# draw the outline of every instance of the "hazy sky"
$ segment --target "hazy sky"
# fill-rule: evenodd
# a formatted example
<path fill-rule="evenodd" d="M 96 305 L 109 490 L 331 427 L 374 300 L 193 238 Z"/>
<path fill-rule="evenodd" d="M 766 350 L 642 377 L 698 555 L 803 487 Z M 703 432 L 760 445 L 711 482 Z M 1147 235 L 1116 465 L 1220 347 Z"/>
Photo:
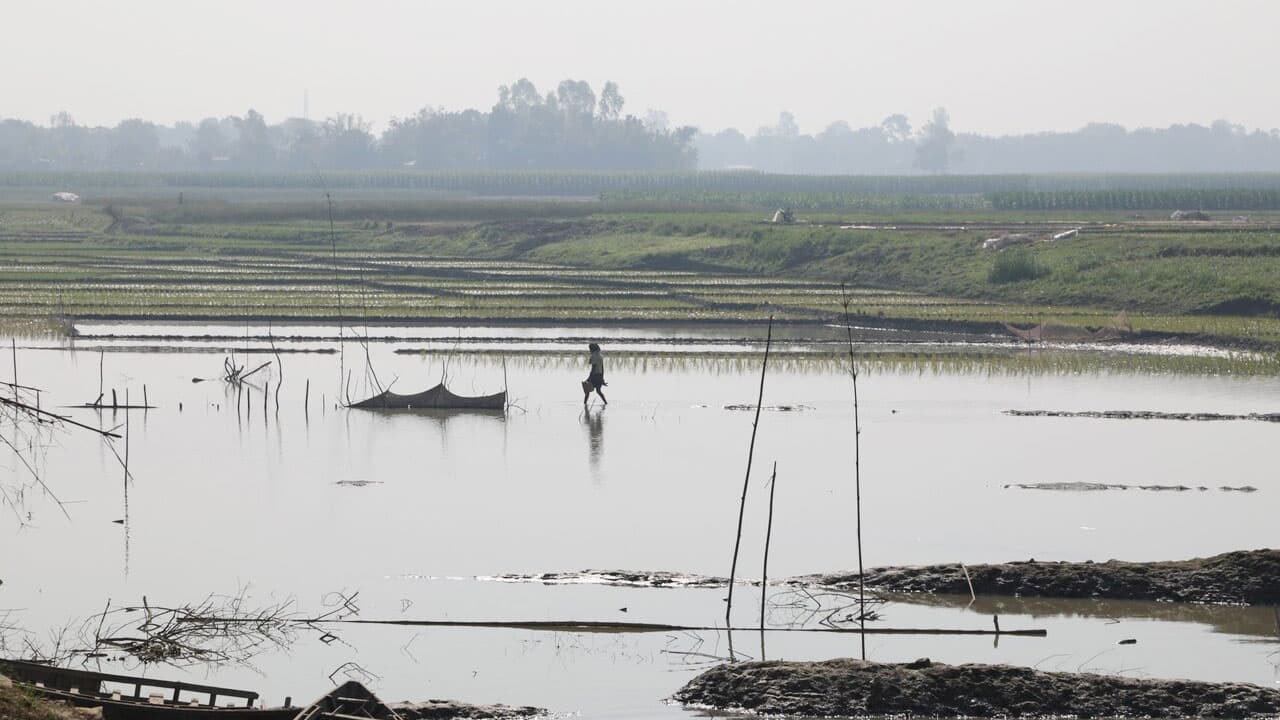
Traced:
<path fill-rule="evenodd" d="M 359 113 L 381 127 L 389 117 L 409 115 L 424 105 L 490 108 L 498 86 L 527 75 L 544 93 L 565 77 L 588 80 L 597 90 L 608 78 L 619 82 L 630 113 L 666 109 L 672 121 L 714 131 L 731 125 L 748 132 L 774 123 L 780 110 L 791 110 L 805 133 L 817 131 L 838 118 L 860 127 L 902 111 L 918 126 L 934 106 L 948 107 L 957 130 L 999 134 L 1076 128 L 1090 121 L 1112 121 L 1132 127 L 1229 119 L 1253 129 L 1280 127 L 1280 99 L 1275 76 L 1280 66 L 1280 0 L 1020 0 L 908 2 L 705 0 L 411 2 L 407 0 L 226 0 L 191 2 L 179 0 L 0 0 L 0 115 L 44 123 L 63 108 L 84 124 L 112 124 L 132 116 L 166 123 L 259 110 L 271 122 L 301 114 L 304 89 L 309 91 L 312 119 L 342 111 Z"/>

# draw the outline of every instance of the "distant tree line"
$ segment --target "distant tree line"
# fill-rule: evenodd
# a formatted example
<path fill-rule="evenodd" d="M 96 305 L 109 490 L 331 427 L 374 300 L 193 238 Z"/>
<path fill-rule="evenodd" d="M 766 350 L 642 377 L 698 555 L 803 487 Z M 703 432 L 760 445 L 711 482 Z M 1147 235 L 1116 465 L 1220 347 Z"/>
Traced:
<path fill-rule="evenodd" d="M 750 137 L 732 128 L 712 134 L 698 134 L 694 141 L 701 169 L 751 169 L 774 173 L 815 174 L 876 174 L 953 173 L 969 175 L 1043 173 L 1121 173 L 1274 172 L 1280 170 L 1280 129 L 1247 131 L 1244 127 L 1220 120 L 1206 126 L 1191 124 L 1129 130 L 1114 124 L 1091 124 L 1079 130 L 996 137 L 953 132 L 947 110 L 938 107 L 924 126 L 914 131 L 905 115 L 891 115 L 877 126 L 855 129 L 840 120 L 815 135 L 800 134 L 794 114 L 783 112 L 775 126 L 760 128 Z"/>
<path fill-rule="evenodd" d="M 399 168 L 428 170 L 545 170 L 568 169 L 652 171 L 693 170 L 697 164 L 692 142 L 695 128 L 668 128 L 659 115 L 642 119 L 623 113 L 624 99 L 616 83 L 607 82 L 598 96 L 585 81 L 566 80 L 544 95 L 526 78 L 499 89 L 499 100 L 488 113 L 475 110 L 453 111 L 428 107 L 409 118 L 394 119 L 379 137 L 359 115 L 339 114 L 319 122 L 294 117 L 273 125 L 252 108 L 242 117 L 213 118 L 164 126 L 139 119 L 127 119 L 112 128 L 79 126 L 67 112 L 57 114 L 47 127 L 12 119 L 0 120 L 0 170 L 72 170 L 156 171 L 216 170 L 253 172 Z"/>
<path fill-rule="evenodd" d="M 527 78 L 499 88 L 497 102 L 487 111 L 426 107 L 410 117 L 393 119 L 379 136 L 359 115 L 339 114 L 318 122 L 296 117 L 272 125 L 258 112 L 166 126 L 132 118 L 110 128 L 81 126 L 66 112 L 57 114 L 47 126 L 19 120 L 0 120 L 0 171 L 296 172 L 394 169 L 437 172 L 574 170 L 641 173 L 747 169 L 765 173 L 815 175 L 960 175 L 1071 173 L 1243 173 L 1280 171 L 1280 130 L 1252 131 L 1225 121 L 1131 130 L 1112 124 L 1091 124 L 1079 130 L 995 137 L 953 131 L 948 111 L 938 107 L 918 130 L 905 115 L 893 114 L 876 126 L 855 129 L 842 120 L 815 134 L 802 134 L 793 113 L 782 112 L 777 123 L 748 136 L 734 128 L 707 134 L 690 127 L 670 128 L 664 112 L 648 111 L 643 118 L 624 113 L 624 100 L 616 83 L 607 82 L 598 93 L 585 81 L 565 80 L 544 95 Z"/>

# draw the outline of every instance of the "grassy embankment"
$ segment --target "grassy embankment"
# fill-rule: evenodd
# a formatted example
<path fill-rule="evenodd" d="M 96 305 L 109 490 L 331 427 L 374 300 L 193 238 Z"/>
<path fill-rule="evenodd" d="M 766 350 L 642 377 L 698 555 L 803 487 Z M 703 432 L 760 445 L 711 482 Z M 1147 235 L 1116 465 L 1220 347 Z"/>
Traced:
<path fill-rule="evenodd" d="M 337 282 L 323 197 L 296 190 L 255 192 L 253 199 L 216 202 L 208 191 L 193 191 L 180 206 L 173 196 L 100 197 L 77 207 L 22 200 L 0 205 L 0 315 L 10 318 L 46 316 L 184 318 L 257 317 L 279 319 L 366 317 L 372 320 L 525 320 L 529 321 L 754 320 L 771 313 L 789 321 L 833 318 L 842 280 L 858 288 L 853 308 L 863 316 L 946 322 L 1041 322 L 1100 327 L 1124 309 L 1137 329 L 1280 341 L 1280 236 L 1268 215 L 1254 212 L 1249 222 L 1169 223 L 1165 211 L 1039 210 L 910 210 L 803 213 L 796 225 L 768 225 L 765 212 L 640 201 L 470 200 L 351 191 L 335 194 Z M 983 238 L 1023 231 L 1039 237 L 1082 224 L 1079 237 L 996 252 L 980 250 Z"/>
<path fill-rule="evenodd" d="M 6 678 L 0 674 L 0 719 L 7 720 L 74 720 L 82 716 L 70 708 L 48 702 L 13 684 Z"/>

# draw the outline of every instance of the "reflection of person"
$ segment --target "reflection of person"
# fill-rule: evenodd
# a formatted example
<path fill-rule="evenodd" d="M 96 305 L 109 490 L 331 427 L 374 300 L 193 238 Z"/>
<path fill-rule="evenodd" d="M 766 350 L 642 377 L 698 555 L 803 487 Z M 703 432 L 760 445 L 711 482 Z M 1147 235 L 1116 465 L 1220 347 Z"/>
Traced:
<path fill-rule="evenodd" d="M 600 347 L 595 343 L 589 343 L 590 355 L 590 372 L 587 380 L 583 383 L 584 397 L 584 405 L 587 405 L 592 389 L 594 389 L 606 406 L 608 403 L 602 391 L 602 387 L 607 385 L 604 378 L 604 363 Z"/>
<path fill-rule="evenodd" d="M 603 445 L 603 434 L 604 414 L 603 410 L 592 411 L 584 408 L 584 423 L 587 429 L 589 446 L 589 462 L 595 484 L 599 484 L 603 481 L 599 474 Z"/>

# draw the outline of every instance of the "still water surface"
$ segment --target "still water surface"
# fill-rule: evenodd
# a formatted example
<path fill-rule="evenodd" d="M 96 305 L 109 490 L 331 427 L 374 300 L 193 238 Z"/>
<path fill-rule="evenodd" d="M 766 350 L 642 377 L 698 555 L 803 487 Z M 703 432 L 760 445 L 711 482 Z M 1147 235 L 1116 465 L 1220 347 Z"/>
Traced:
<path fill-rule="evenodd" d="M 713 328 L 686 334 L 551 329 L 457 329 L 428 338 L 406 329 L 368 347 L 379 380 L 407 394 L 436 384 L 446 367 L 452 389 L 463 394 L 496 392 L 507 384 L 518 406 L 505 415 L 374 413 L 336 408 L 341 366 L 350 370 L 352 399 L 370 394 L 364 349 L 352 342 L 341 355 L 290 351 L 334 349 L 321 328 L 273 329 L 283 353 L 283 387 L 275 367 L 256 376 L 271 385 L 239 396 L 220 381 L 191 382 L 220 375 L 223 347 L 266 349 L 264 341 L 175 338 L 173 328 L 97 327 L 134 338 L 27 342 L 17 355 L 21 383 L 45 388 L 44 405 L 71 405 L 96 398 L 100 360 L 106 385 L 139 400 L 143 383 L 155 410 L 129 415 L 130 469 L 135 477 L 125 505 L 122 471 L 109 451 L 92 439 L 63 432 L 43 455 L 43 468 L 71 518 L 46 499 L 28 496 L 21 530 L 11 514 L 0 523 L 0 613 L 38 632 L 99 611 L 106 602 L 180 604 L 242 589 L 263 604 L 292 598 L 305 612 L 322 613 L 335 592 L 358 593 L 360 619 L 603 620 L 709 625 L 723 622 L 723 589 L 649 589 L 484 582 L 474 577 L 607 567 L 727 575 L 753 416 L 725 406 L 754 403 L 759 377 L 758 344 L 740 343 L 744 356 L 672 361 L 671 354 L 725 346 L 745 333 Z M 1004 409 L 1209 411 L 1235 413 L 1280 411 L 1280 381 L 1273 377 L 1100 371 L 1077 373 L 996 372 L 867 362 L 860 379 L 865 556 L 868 565 L 1036 560 L 1172 559 L 1276 545 L 1277 425 L 1248 422 L 1202 423 L 1008 417 Z M 659 702 L 728 648 L 721 634 L 578 634 L 350 625 L 331 628 L 341 640 L 327 643 L 304 631 L 290 650 L 259 655 L 251 667 L 186 670 L 191 677 L 261 690 L 268 703 L 318 696 L 334 670 L 351 661 L 376 676 L 375 689 L 387 699 L 450 698 L 538 705 L 587 717 L 677 717 L 691 713 Z M 1273 609 L 1189 608 L 1143 603 L 1106 603 L 918 598 L 884 607 L 884 626 L 986 628 L 997 611 L 1003 628 L 1047 628 L 1048 638 L 872 636 L 867 645 L 872 659 L 1004 662 L 1150 676 L 1280 683 Z M 769 468 L 779 464 L 770 572 L 773 578 L 855 566 L 851 387 L 838 362 L 798 358 L 776 364 L 766 379 L 764 404 L 803 407 L 761 414 L 739 574 L 759 578 Z M 609 362 L 608 408 L 580 402 L 586 360 L 534 343 L 588 335 L 613 338 L 630 349 Z M 814 659 L 856 654 L 857 637 L 772 633 L 766 639 L 767 658 Z M 1077 482 L 1207 486 L 1205 491 L 1068 493 L 1006 488 L 1010 483 Z M 735 625 L 758 623 L 758 589 L 743 589 L 735 595 Z M 266 328 L 179 329 L 190 335 L 266 335 Z M 125 414 L 74 410 L 76 419 L 113 427 Z M 761 639 L 735 634 L 735 650 L 758 658 Z M 260 353 L 237 356 L 251 367 L 273 358 Z M 831 338 L 793 337 L 791 349 Z M 1253 493 L 1219 491 L 1221 485 L 1256 487 Z M 19 478 L 22 467 L 9 461 L 5 478 Z"/>

